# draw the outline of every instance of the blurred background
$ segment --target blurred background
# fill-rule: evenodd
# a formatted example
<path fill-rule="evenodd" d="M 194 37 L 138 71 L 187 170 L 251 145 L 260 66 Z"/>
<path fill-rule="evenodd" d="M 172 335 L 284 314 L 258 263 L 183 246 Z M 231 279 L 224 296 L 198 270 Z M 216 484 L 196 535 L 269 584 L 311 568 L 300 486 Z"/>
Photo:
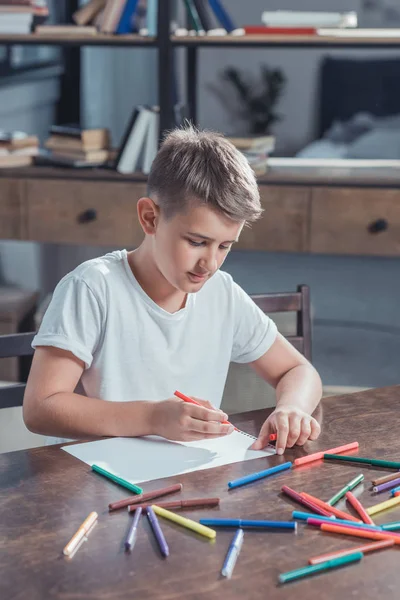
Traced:
<path fill-rule="evenodd" d="M 321 374 L 325 388 L 353 390 L 399 383 L 400 320 L 398 313 L 400 250 L 400 7 L 396 0 L 287 0 L 162 1 L 100 0 L 77 2 L 62 0 L 0 0 L 0 334 L 37 327 L 57 282 L 80 262 L 119 248 L 134 248 L 141 240 L 135 216 L 135 200 L 145 193 L 146 177 L 163 131 L 189 119 L 198 126 L 222 131 L 244 152 L 257 174 L 265 212 L 262 221 L 227 258 L 224 267 L 248 293 L 291 291 L 301 282 L 310 286 L 313 329 L 313 362 Z M 0 381 L 26 377 L 19 362 L 0 361 Z"/>

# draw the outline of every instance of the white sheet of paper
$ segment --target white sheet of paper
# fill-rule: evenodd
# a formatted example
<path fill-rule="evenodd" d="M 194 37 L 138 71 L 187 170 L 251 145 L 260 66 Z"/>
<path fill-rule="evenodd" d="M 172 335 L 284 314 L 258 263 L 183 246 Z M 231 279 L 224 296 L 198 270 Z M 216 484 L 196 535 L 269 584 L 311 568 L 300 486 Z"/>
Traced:
<path fill-rule="evenodd" d="M 250 460 L 275 454 L 275 448 L 269 447 L 261 451 L 248 450 L 255 439 L 243 433 L 235 431 L 227 437 L 191 442 L 172 442 L 156 436 L 151 436 L 139 438 L 114 438 L 67 446 L 62 449 L 89 465 L 95 464 L 132 483 L 138 483 L 216 467 L 228 464 Z"/>

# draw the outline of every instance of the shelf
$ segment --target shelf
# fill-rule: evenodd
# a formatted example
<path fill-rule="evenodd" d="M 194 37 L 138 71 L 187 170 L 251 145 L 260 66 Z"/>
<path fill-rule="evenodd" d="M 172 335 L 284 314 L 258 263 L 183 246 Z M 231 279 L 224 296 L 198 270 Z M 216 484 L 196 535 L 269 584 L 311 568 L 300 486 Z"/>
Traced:
<path fill-rule="evenodd" d="M 56 35 L 18 34 L 0 34 L 0 45 L 12 45 L 16 44 L 27 45 L 48 45 L 71 46 L 134 46 L 157 47 L 157 39 L 138 35 L 121 35 L 99 34 L 94 35 L 83 35 L 60 34 Z"/>
<path fill-rule="evenodd" d="M 295 167 L 291 168 L 275 166 L 269 168 L 266 174 L 257 178 L 259 185 L 315 186 L 333 187 L 340 186 L 374 188 L 400 188 L 400 171 L 394 168 L 376 167 L 368 169 L 344 168 L 337 169 L 325 167 Z M 114 183 L 123 183 L 130 182 L 143 183 L 147 182 L 147 176 L 140 172 L 123 175 L 111 169 L 101 168 L 82 169 L 34 166 L 19 168 L 0 168 L 0 179 L 6 178 L 11 179 L 54 179 L 90 181 L 100 181 Z"/>
<path fill-rule="evenodd" d="M 332 47 L 339 48 L 352 47 L 356 48 L 371 47 L 400 47 L 400 36 L 380 38 L 376 37 L 364 38 L 355 36 L 351 37 L 328 36 L 306 35 L 271 35 L 254 35 L 236 36 L 232 35 L 220 36 L 172 36 L 171 40 L 174 46 L 199 47 L 235 47 L 239 48 L 246 47 L 284 47 L 323 48 Z"/>
<path fill-rule="evenodd" d="M 235 36 L 228 35 L 224 36 L 185 36 L 181 37 L 171 36 L 172 46 L 189 47 L 263 47 L 324 48 L 333 47 L 337 48 L 400 47 L 400 36 L 380 38 L 373 37 L 369 38 L 303 35 L 257 35 Z M 66 34 L 62 35 L 10 34 L 0 34 L 0 45 L 48 45 L 71 46 L 134 46 L 157 47 L 158 43 L 156 39 L 138 35 L 115 35 L 99 33 L 95 35 L 76 35 Z"/>

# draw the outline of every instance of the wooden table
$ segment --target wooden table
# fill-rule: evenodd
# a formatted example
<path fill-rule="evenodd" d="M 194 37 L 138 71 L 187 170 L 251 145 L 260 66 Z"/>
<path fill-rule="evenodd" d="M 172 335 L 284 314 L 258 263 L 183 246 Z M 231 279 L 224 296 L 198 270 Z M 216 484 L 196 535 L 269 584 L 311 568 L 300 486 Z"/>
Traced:
<path fill-rule="evenodd" d="M 219 530 L 214 544 L 162 519 L 162 526 L 170 546 L 170 557 L 164 561 L 160 556 L 145 517 L 133 554 L 124 554 L 123 543 L 130 520 L 126 511 L 108 514 L 107 504 L 125 496 L 124 491 L 91 472 L 86 465 L 54 446 L 0 455 L 0 598 L 6 600 L 80 599 L 117 600 L 128 598 L 176 600 L 213 599 L 285 599 L 299 597 L 311 600 L 383 597 L 387 600 L 399 598 L 399 551 L 396 547 L 365 556 L 361 563 L 278 587 L 278 573 L 305 565 L 308 557 L 331 550 L 357 546 L 358 540 L 322 533 L 300 523 L 298 534 L 245 531 L 244 544 L 231 581 L 222 579 L 219 572 L 234 531 Z M 369 486 L 372 476 L 385 473 L 367 467 L 319 462 L 228 492 L 227 482 L 242 475 L 291 459 L 304 453 L 328 448 L 357 439 L 360 443 L 360 455 L 400 460 L 400 450 L 398 406 L 400 401 L 400 386 L 324 399 L 322 411 L 323 432 L 319 440 L 304 449 L 288 450 L 284 457 L 270 457 L 144 484 L 145 492 L 179 480 L 184 484 L 183 498 L 217 496 L 221 498 L 221 508 L 183 513 L 195 519 L 214 516 L 226 517 L 290 519 L 295 505 L 280 493 L 281 485 L 287 484 L 299 491 L 305 490 L 323 499 L 328 498 L 358 473 L 365 473 L 365 484 L 357 489 L 366 507 L 389 497 L 384 493 L 374 499 Z M 99 523 L 71 561 L 62 556 L 62 548 L 92 509 L 99 513 Z M 256 411 L 239 415 L 232 419 L 238 426 L 251 433 L 257 433 L 267 411 Z M 377 523 L 400 520 L 400 507 L 378 516 Z"/>

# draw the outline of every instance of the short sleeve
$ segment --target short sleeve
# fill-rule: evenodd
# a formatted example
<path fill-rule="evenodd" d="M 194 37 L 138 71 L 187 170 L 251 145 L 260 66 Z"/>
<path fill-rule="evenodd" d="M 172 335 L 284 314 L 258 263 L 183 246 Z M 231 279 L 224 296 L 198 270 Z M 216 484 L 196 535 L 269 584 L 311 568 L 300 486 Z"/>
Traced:
<path fill-rule="evenodd" d="M 75 276 L 66 276 L 57 286 L 37 334 L 32 343 L 33 348 L 40 346 L 51 346 L 69 351 L 85 363 L 86 368 L 90 367 L 93 359 L 93 355 L 99 342 L 102 329 L 102 313 L 99 301 L 84 280 Z"/>
<path fill-rule="evenodd" d="M 277 330 L 275 323 L 261 310 L 239 285 L 232 281 L 232 291 L 234 303 L 234 322 L 233 343 L 231 361 L 239 363 L 247 363 L 252 362 L 260 358 L 272 345 L 276 338 Z"/>

